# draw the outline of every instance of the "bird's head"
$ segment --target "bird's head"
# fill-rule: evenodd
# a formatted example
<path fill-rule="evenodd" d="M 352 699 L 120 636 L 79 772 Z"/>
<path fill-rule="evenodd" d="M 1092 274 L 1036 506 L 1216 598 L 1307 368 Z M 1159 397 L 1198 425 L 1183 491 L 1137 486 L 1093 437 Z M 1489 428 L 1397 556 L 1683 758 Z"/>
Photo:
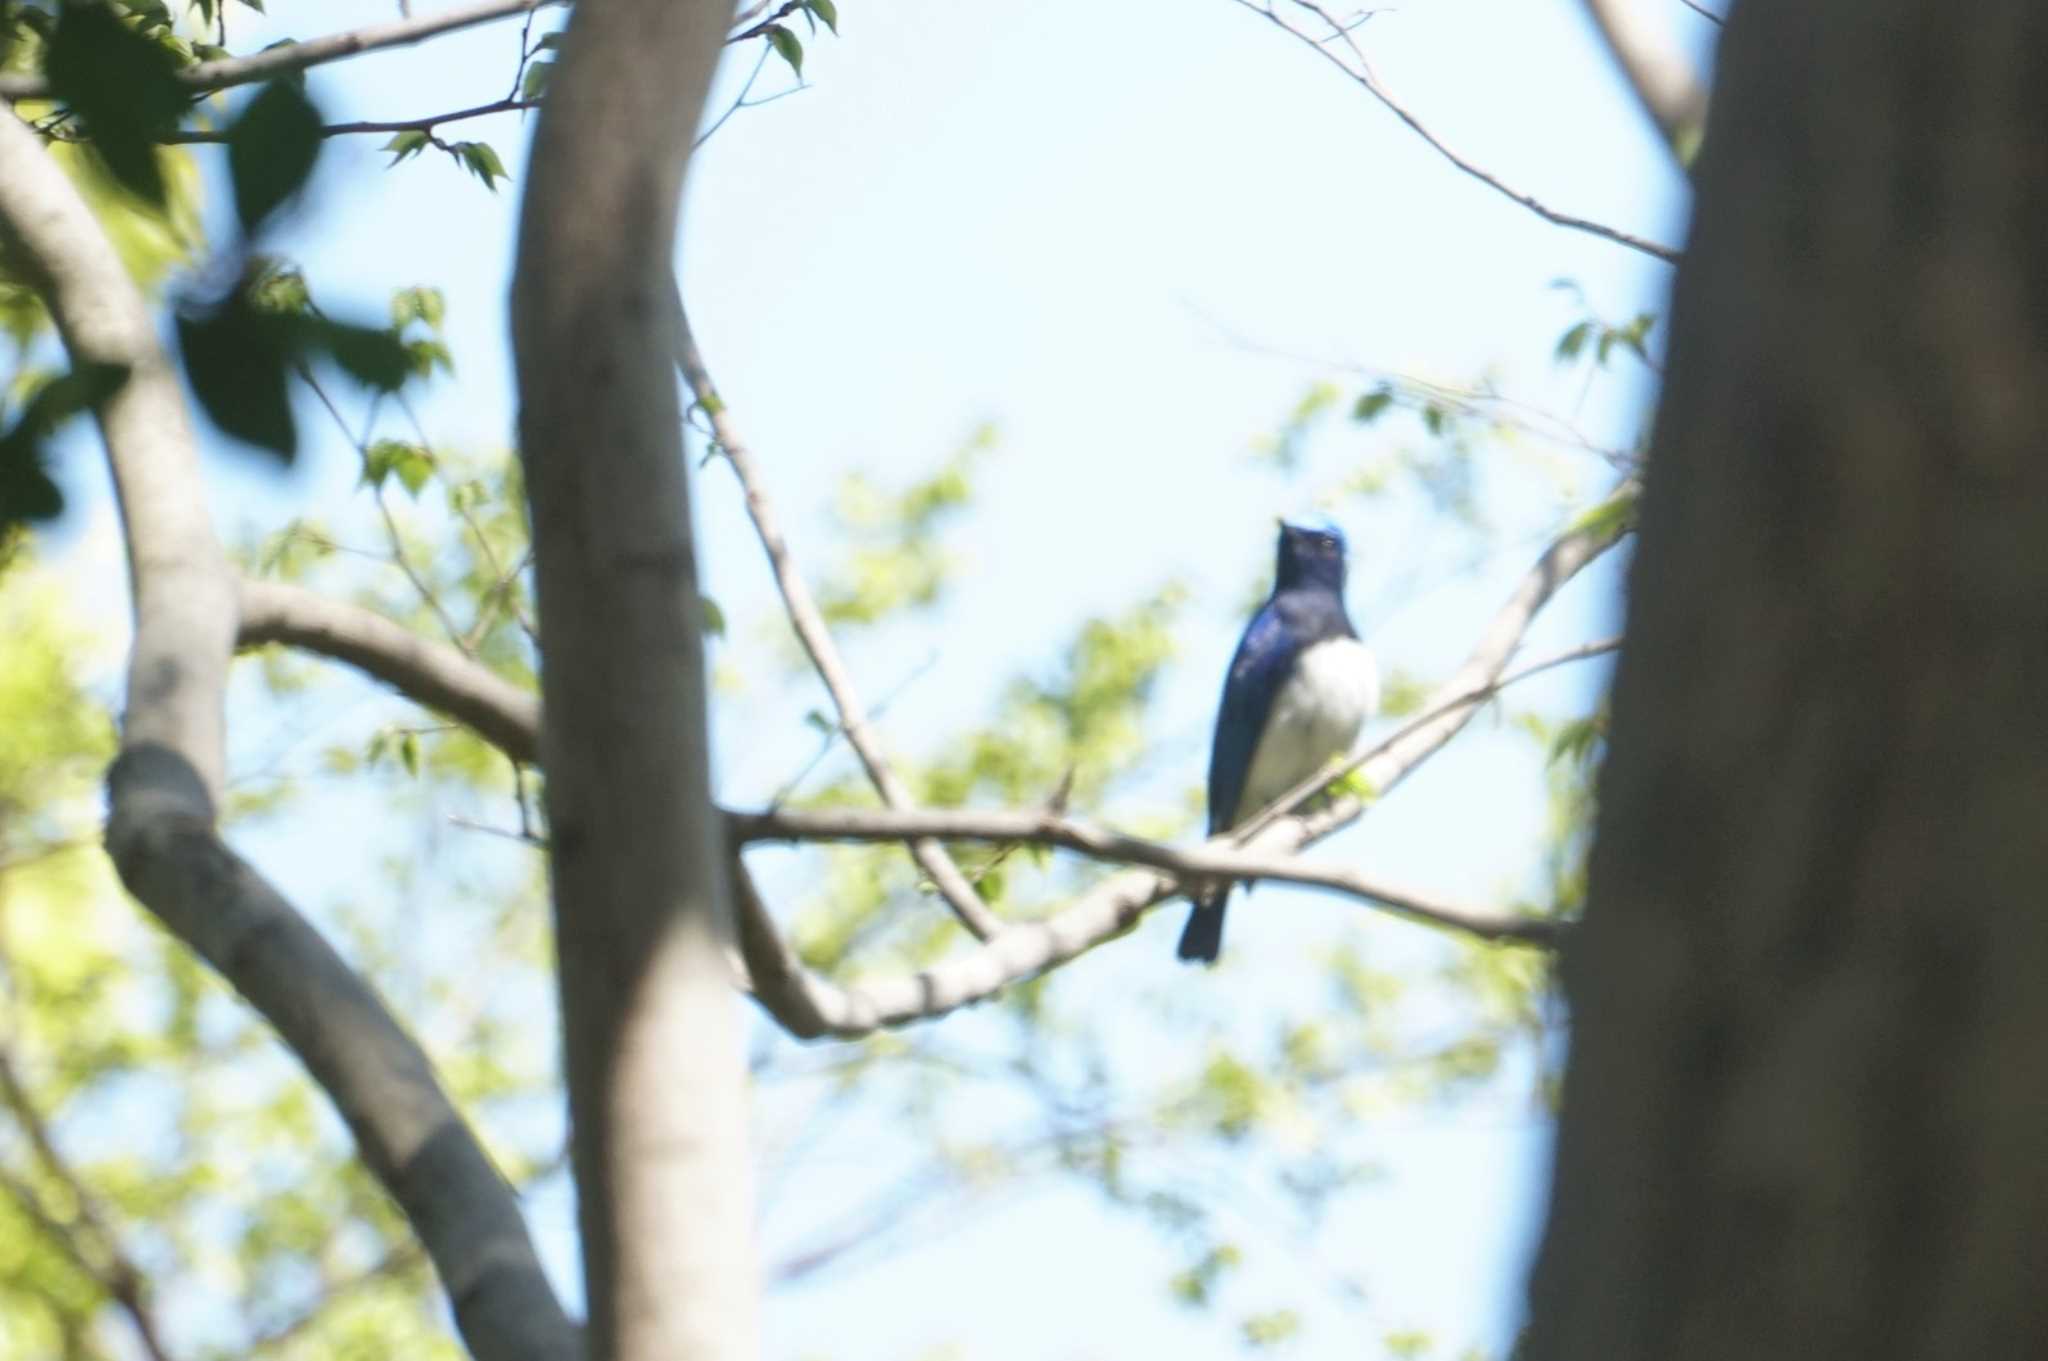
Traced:
<path fill-rule="evenodd" d="M 1282 521 L 1279 528 L 1276 574 L 1276 590 L 1309 585 L 1323 586 L 1341 593 L 1344 584 L 1346 543 L 1343 534 L 1333 526 L 1327 527 L 1297 526 Z"/>

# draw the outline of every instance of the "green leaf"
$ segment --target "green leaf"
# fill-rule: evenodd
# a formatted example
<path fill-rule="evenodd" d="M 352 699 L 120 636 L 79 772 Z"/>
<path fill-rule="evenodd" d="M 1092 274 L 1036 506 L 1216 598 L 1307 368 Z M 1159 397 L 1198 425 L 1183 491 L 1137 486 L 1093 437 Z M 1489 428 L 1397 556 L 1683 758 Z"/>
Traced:
<path fill-rule="evenodd" d="M 117 182 L 154 206 L 164 206 L 166 186 L 156 158 L 156 141 L 176 125 L 189 97 L 176 79 L 177 59 L 169 50 L 123 24 L 111 8 L 96 4 L 63 4 L 45 55 L 44 72 L 57 99 L 69 107 L 93 141 L 93 151 Z"/>
<path fill-rule="evenodd" d="M 246 290 L 239 290 L 210 313 L 178 316 L 176 326 L 188 381 L 205 412 L 222 431 L 267 451 L 289 464 L 297 453 L 296 432 L 287 391 L 288 364 L 292 356 L 286 332 L 287 316 L 254 308 Z"/>
<path fill-rule="evenodd" d="M 475 142 L 456 142 L 449 149 L 459 162 L 495 193 L 497 179 L 510 179 L 494 150 L 487 143 Z"/>
<path fill-rule="evenodd" d="M 1352 419 L 1359 423 L 1371 423 L 1391 407 L 1395 396 L 1389 387 L 1383 385 L 1358 397 L 1352 411 Z"/>
<path fill-rule="evenodd" d="M 1433 402 L 1422 407 L 1421 418 L 1428 432 L 1434 436 L 1439 436 L 1444 432 L 1447 422 L 1446 412 Z"/>
<path fill-rule="evenodd" d="M 304 187 L 323 145 L 321 114 L 293 80 L 271 81 L 245 108 L 227 132 L 228 161 L 237 213 L 245 233 L 253 236 L 263 221 Z"/>
<path fill-rule="evenodd" d="M 434 369 L 438 368 L 449 373 L 453 372 L 452 356 L 446 344 L 437 339 L 422 339 L 405 343 L 409 365 L 414 376 L 424 379 L 431 376 Z"/>
<path fill-rule="evenodd" d="M 430 145 L 428 134 L 422 130 L 407 130 L 395 134 L 380 150 L 392 152 L 393 158 L 390 164 L 394 165 L 412 156 L 416 155 Z"/>
<path fill-rule="evenodd" d="M 0 532 L 25 521 L 44 521 L 56 517 L 63 509 L 62 493 L 46 472 L 43 444 L 58 426 L 81 412 L 99 407 L 125 381 L 127 370 L 120 365 L 85 364 L 43 383 L 28 401 L 13 428 L 0 438 Z"/>
<path fill-rule="evenodd" d="M 418 735 L 411 731 L 406 731 L 401 735 L 399 743 L 399 754 L 401 762 L 408 774 L 415 777 L 419 774 L 420 755 Z"/>
<path fill-rule="evenodd" d="M 838 13 L 834 0 L 807 0 L 807 9 L 814 14 L 837 36 L 838 32 Z"/>
<path fill-rule="evenodd" d="M 1576 358 L 1593 332 L 1594 324 L 1590 321 L 1581 321 L 1566 331 L 1560 339 L 1555 350 L 1555 359 L 1561 362 L 1569 361 Z"/>
<path fill-rule="evenodd" d="M 799 79 L 802 73 L 803 51 L 801 42 L 793 32 L 782 24 L 775 24 L 767 30 L 766 36 L 771 46 L 790 66 Z"/>
<path fill-rule="evenodd" d="M 362 385 L 384 392 L 397 391 L 414 372 L 414 362 L 406 344 L 392 331 L 310 316 L 300 323 L 304 330 L 299 342 L 305 350 L 324 354 Z"/>
<path fill-rule="evenodd" d="M 527 68 L 521 84 L 521 100 L 535 100 L 544 94 L 552 74 L 553 61 L 532 61 Z"/>
<path fill-rule="evenodd" d="M 363 453 L 362 483 L 380 488 L 390 475 L 396 475 L 409 494 L 416 498 L 434 471 L 434 461 L 430 452 L 418 445 L 403 441 L 386 439 L 373 442 Z"/>
<path fill-rule="evenodd" d="M 415 371 L 408 347 L 393 331 L 329 319 L 313 311 L 297 272 L 275 270 L 246 282 L 221 303 L 208 310 L 180 314 L 176 325 L 188 379 L 204 410 L 223 431 L 291 461 L 296 455 L 296 433 L 287 389 L 290 372 L 313 358 L 327 358 L 362 384 L 381 391 L 396 391 Z"/>
<path fill-rule="evenodd" d="M 700 607 L 703 619 L 703 630 L 707 635 L 723 637 L 726 632 L 726 619 L 720 606 L 710 596 L 700 596 Z"/>
<path fill-rule="evenodd" d="M 837 732 L 837 725 L 820 710 L 812 709 L 805 714 L 804 718 L 806 723 L 824 735 L 829 736 Z"/>
<path fill-rule="evenodd" d="M 1568 528 L 1573 533 L 1592 533 L 1603 536 L 1617 535 L 1633 527 L 1636 518 L 1637 504 L 1641 489 L 1640 484 L 1632 479 L 1625 482 L 1611 495 L 1579 515 Z"/>
<path fill-rule="evenodd" d="M 417 286 L 400 290 L 393 297 L 391 307 L 392 325 L 401 329 L 414 320 L 419 320 L 435 331 L 441 330 L 445 316 L 445 298 L 440 288 Z"/>

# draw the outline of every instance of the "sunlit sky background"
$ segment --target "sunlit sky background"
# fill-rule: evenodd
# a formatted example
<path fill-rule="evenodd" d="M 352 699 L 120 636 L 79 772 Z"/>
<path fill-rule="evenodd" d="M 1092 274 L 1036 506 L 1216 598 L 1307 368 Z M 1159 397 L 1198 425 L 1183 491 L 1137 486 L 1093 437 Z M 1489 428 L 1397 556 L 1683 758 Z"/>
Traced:
<path fill-rule="evenodd" d="M 804 555 L 820 556 L 836 479 L 856 468 L 899 483 L 929 470 L 984 421 L 999 432 L 971 518 L 947 539 L 961 566 L 944 606 L 895 650 L 854 647 L 851 662 L 869 698 L 912 685 L 884 723 L 891 744 L 918 752 L 984 715 L 1004 679 L 1047 662 L 1084 613 L 1115 611 L 1171 579 L 1192 592 L 1160 705 L 1157 789 L 1170 801 L 1200 781 L 1217 683 L 1270 550 L 1273 516 L 1327 513 L 1353 532 L 1352 607 L 1386 665 L 1437 678 L 1457 659 L 1544 539 L 1612 476 L 1596 458 L 1563 453 L 1495 513 L 1497 550 L 1468 574 L 1409 527 L 1373 534 L 1351 504 L 1315 498 L 1379 442 L 1417 438 L 1405 419 L 1320 439 L 1301 478 L 1284 479 L 1249 455 L 1314 381 L 1348 365 L 1466 384 L 1488 376 L 1506 393 L 1571 418 L 1598 444 L 1630 445 L 1649 389 L 1641 371 L 1561 372 L 1550 351 L 1581 305 L 1551 282 L 1569 277 L 1610 320 L 1661 307 L 1667 267 L 1609 243 L 1551 226 L 1458 172 L 1314 53 L 1232 0 L 842 0 L 842 38 L 809 42 L 804 91 L 736 114 L 697 158 L 680 266 L 701 342 Z M 1234 1331 L 1174 1305 L 1161 1282 L 1178 1264 L 1141 1221 L 1107 1214 L 1087 1191 L 1055 1185 L 984 1203 L 943 1238 L 769 1297 L 770 1356 L 884 1361 L 952 1342 L 977 1359 L 1236 1355 Z M 1381 75 L 1441 137 L 1545 203 L 1677 245 L 1683 236 L 1684 184 L 1613 73 L 1578 3 L 1416 0 L 1379 11 L 1357 34 Z M 1372 1140 L 1390 1175 L 1316 1245 L 1315 1258 L 1365 1283 L 1365 1303 L 1314 1303 L 1295 1355 L 1351 1357 L 1374 1332 L 1428 1327 L 1445 1350 L 1505 1341 L 1541 1196 L 1543 1129 L 1522 1103 L 1396 1116 Z M 329 310 L 380 316 L 394 287 L 429 282 L 446 290 L 457 373 L 421 405 L 437 446 L 483 450 L 508 443 L 515 419 L 503 309 L 528 128 L 504 115 L 447 130 L 497 147 L 513 177 L 495 196 L 433 153 L 388 172 L 375 137 L 337 138 L 282 249 L 300 260 Z M 1325 853 L 1443 894 L 1494 902 L 1527 885 L 1543 829 L 1542 770 L 1523 744 L 1480 725 Z M 1089 999 L 1207 988 L 1249 1016 L 1289 986 L 1308 933 L 1344 933 L 1396 959 L 1420 934 L 1336 900 L 1267 888 L 1232 915 L 1228 965 L 1211 976 L 1179 970 L 1170 956 L 1177 910 L 1071 968 Z M 308 85 L 330 120 L 415 117 L 499 98 L 513 77 L 516 21 L 313 71 Z M 695 479 L 705 578 L 734 628 L 720 661 L 771 655 L 773 590 L 728 476 L 712 467 Z M 738 693 L 718 714 L 721 794 L 736 804 L 762 800 L 800 766 L 815 742 L 801 715 L 822 697 L 803 684 Z M 210 457 L 221 527 L 230 536 L 343 502 L 357 474 L 347 447 L 311 421 L 315 447 L 286 477 L 231 448 Z M 65 475 L 77 510 L 55 536 L 58 566 L 112 617 L 126 606 L 109 499 L 89 443 L 73 437 Z M 333 898 L 362 860 L 290 817 L 242 841 L 259 866 L 309 908 Z M 815 1181 L 782 1188 L 764 1220 L 769 1258 L 800 1247 L 832 1185 L 882 1157 L 856 1129 Z M 389 4 L 278 2 L 269 18 L 233 13 L 235 49 L 391 18 Z M 1610 562 L 1573 587 L 1531 636 L 1530 655 L 1613 631 L 1618 573 Z M 575 1295 L 568 1199 L 557 1190 L 534 1205 L 550 1265 Z M 1242 1288 L 1248 1305 L 1315 1268 L 1282 1251 L 1261 1253 Z M 1531 701 L 1582 705 L 1601 673 L 1587 667 L 1531 687 Z M 1673 0 L 1648 0 L 1694 45 L 1713 32 Z M 759 49 L 734 50 L 712 107 L 726 106 Z M 773 62 L 756 93 L 791 83 Z M 373 822 L 374 801 L 335 796 Z"/>

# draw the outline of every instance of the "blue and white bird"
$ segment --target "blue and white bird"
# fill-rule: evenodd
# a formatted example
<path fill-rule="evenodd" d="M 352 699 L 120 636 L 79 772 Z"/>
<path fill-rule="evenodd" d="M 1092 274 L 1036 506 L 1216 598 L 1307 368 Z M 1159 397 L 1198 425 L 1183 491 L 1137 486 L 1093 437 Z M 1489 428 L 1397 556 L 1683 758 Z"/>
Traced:
<path fill-rule="evenodd" d="M 1359 639 L 1343 604 L 1346 542 L 1339 531 L 1281 524 L 1274 589 L 1246 627 L 1226 676 L 1215 730 L 1208 783 L 1209 834 L 1213 836 L 1246 820 L 1349 748 L 1377 706 L 1380 686 L 1372 653 Z M 1214 963 L 1219 956 L 1226 899 L 1231 887 L 1227 882 L 1198 896 L 1177 947 L 1180 960 Z"/>

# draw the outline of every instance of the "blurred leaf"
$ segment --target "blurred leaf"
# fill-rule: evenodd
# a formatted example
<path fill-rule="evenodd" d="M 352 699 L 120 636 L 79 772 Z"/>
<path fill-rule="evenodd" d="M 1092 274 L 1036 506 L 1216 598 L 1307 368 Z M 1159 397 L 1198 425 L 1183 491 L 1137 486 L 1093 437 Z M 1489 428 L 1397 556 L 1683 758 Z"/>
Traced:
<path fill-rule="evenodd" d="M 495 193 L 497 180 L 510 179 L 493 148 L 486 143 L 465 141 L 454 143 L 448 148 L 460 163 Z"/>
<path fill-rule="evenodd" d="M 404 160 L 419 153 L 430 145 L 429 135 L 423 130 L 414 129 L 398 132 L 379 150 L 393 152 L 391 165 L 395 165 Z"/>
<path fill-rule="evenodd" d="M 297 456 L 297 438 L 287 390 L 287 374 L 293 355 L 287 332 L 287 315 L 256 309 L 246 290 L 238 290 L 217 308 L 197 315 L 179 315 L 176 327 L 188 381 L 203 410 L 222 431 L 272 453 L 287 464 Z"/>
<path fill-rule="evenodd" d="M 304 186 L 323 146 L 321 114 L 294 80 L 271 81 L 246 105 L 227 133 L 228 161 L 237 213 L 245 234 L 253 236 L 265 220 Z"/>
<path fill-rule="evenodd" d="M 413 374 L 413 361 L 404 343 L 392 331 L 336 321 L 317 314 L 305 298 L 303 279 L 293 271 L 271 271 L 249 280 L 213 308 L 180 314 L 176 324 L 189 382 L 207 414 L 223 431 L 269 451 L 288 463 L 296 456 L 297 440 L 286 380 L 295 368 L 317 358 L 327 358 L 363 385 L 382 391 L 396 390 Z"/>
<path fill-rule="evenodd" d="M 391 476 L 395 475 L 410 494 L 416 497 L 433 472 L 434 462 L 431 454 L 421 446 L 403 441 L 386 439 L 375 441 L 363 453 L 362 483 L 378 488 Z"/>
<path fill-rule="evenodd" d="M 544 94 L 552 74 L 553 62 L 544 60 L 530 62 L 527 68 L 521 84 L 520 99 L 528 101 L 535 100 Z"/>
<path fill-rule="evenodd" d="M 838 34 L 838 14 L 834 0 L 806 0 L 806 7 L 836 35 Z"/>
<path fill-rule="evenodd" d="M 771 46 L 790 66 L 795 74 L 802 76 L 803 49 L 800 41 L 792 31 L 783 25 L 777 23 L 767 30 L 766 36 Z"/>
<path fill-rule="evenodd" d="M 1293 1338 L 1301 1329 L 1301 1319 L 1297 1312 L 1290 1309 L 1280 1309 L 1248 1316 L 1240 1323 L 1240 1331 L 1246 1346 L 1253 1348 L 1273 1347 Z"/>
<path fill-rule="evenodd" d="M 12 427 L 0 440 L 0 532 L 26 521 L 44 521 L 55 517 L 64 508 L 61 492 L 46 472 L 43 445 L 56 428 L 75 415 L 100 406 L 126 379 L 127 370 L 120 365 L 86 364 L 42 384 L 29 399 Z"/>
<path fill-rule="evenodd" d="M 419 286 L 399 290 L 394 294 L 391 306 L 392 326 L 400 330 L 414 320 L 421 321 L 431 329 L 438 332 L 442 327 L 445 316 L 445 300 L 442 290 L 434 287 Z"/>
<path fill-rule="evenodd" d="M 1394 403 L 1394 394 L 1388 386 L 1383 385 L 1359 396 L 1352 410 L 1352 419 L 1359 423 L 1372 423 Z"/>
<path fill-rule="evenodd" d="M 708 596 L 700 596 L 700 605 L 703 621 L 703 629 L 706 634 L 712 636 L 724 636 L 727 628 L 725 617 L 721 608 L 715 600 Z"/>
<path fill-rule="evenodd" d="M 1577 357 L 1592 334 L 1595 324 L 1589 320 L 1579 322 L 1567 330 L 1560 339 L 1555 350 L 1555 358 L 1559 361 L 1569 361 Z"/>
<path fill-rule="evenodd" d="M 364 386 L 383 392 L 397 391 L 414 372 L 414 364 L 408 348 L 392 331 L 314 317 L 303 320 L 297 342 L 303 351 L 324 354 Z"/>
<path fill-rule="evenodd" d="M 160 208 L 166 201 L 166 185 L 156 158 L 156 140 L 175 126 L 189 97 L 176 78 L 177 61 L 170 51 L 123 24 L 111 8 L 99 4 L 73 3 L 62 6 L 44 58 L 44 73 L 58 99 L 70 108 L 93 141 L 93 150 L 116 180 L 145 201 Z"/>
<path fill-rule="evenodd" d="M 1574 532 L 1605 534 L 1618 534 L 1633 527 L 1641 488 L 1639 483 L 1631 479 L 1623 484 L 1611 495 L 1579 515 L 1569 527 Z"/>

